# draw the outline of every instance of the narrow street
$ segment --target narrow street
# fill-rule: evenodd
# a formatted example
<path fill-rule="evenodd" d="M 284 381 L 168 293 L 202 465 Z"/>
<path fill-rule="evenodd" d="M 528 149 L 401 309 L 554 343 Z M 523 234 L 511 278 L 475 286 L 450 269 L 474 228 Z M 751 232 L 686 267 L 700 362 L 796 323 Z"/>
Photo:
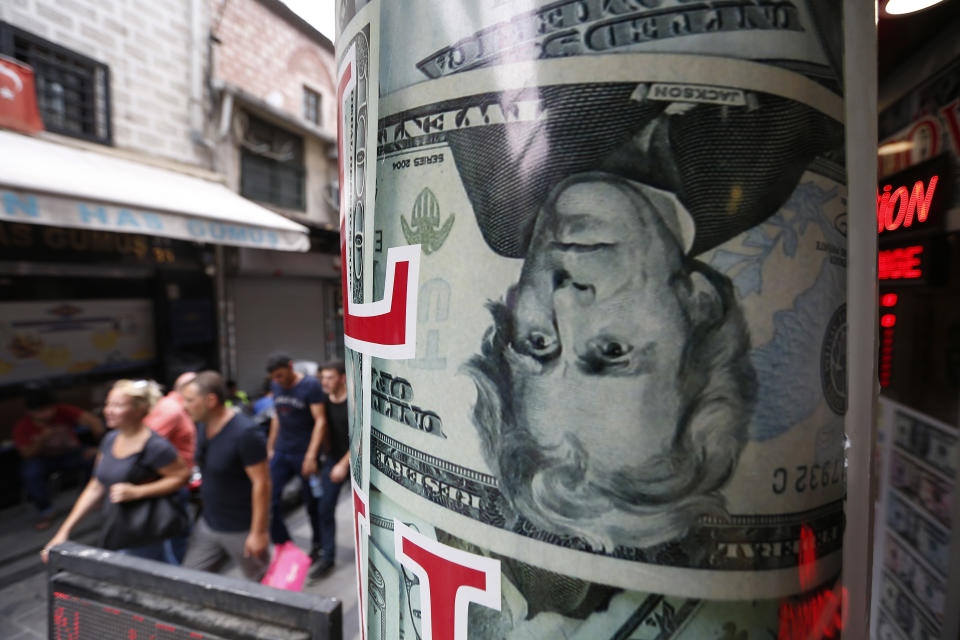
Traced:
<path fill-rule="evenodd" d="M 26 504 L 0 511 L 0 637 L 4 640 L 45 640 L 47 636 L 47 587 L 45 567 L 40 560 L 39 551 L 54 532 L 55 528 L 40 533 L 33 528 L 34 514 Z M 342 601 L 343 627 L 343 639 L 350 640 L 359 637 L 353 558 L 351 512 L 348 491 L 342 491 L 337 510 L 337 554 L 335 568 L 321 580 L 308 580 L 304 588 L 305 593 L 337 597 Z M 286 518 L 291 532 L 300 549 L 309 549 L 310 529 L 303 507 L 299 507 Z M 94 543 L 97 535 L 96 521 L 91 517 L 80 525 L 78 535 L 74 536 L 73 541 L 88 544 Z M 57 496 L 56 508 L 64 517 L 80 491 L 71 489 Z M 226 574 L 241 580 L 240 572 L 231 567 Z"/>

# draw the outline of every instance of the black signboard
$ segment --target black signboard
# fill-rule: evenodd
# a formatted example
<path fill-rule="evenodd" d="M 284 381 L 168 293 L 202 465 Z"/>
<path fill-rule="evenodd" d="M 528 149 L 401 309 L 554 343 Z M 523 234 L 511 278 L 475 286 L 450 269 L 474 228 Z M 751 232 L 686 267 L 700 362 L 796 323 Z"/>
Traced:
<path fill-rule="evenodd" d="M 204 265 L 211 258 L 203 256 L 206 249 L 199 244 L 155 236 L 19 223 L 0 222 L 0 256 L 7 261 L 66 262 L 92 264 L 131 265 L 178 269 L 195 269 Z"/>

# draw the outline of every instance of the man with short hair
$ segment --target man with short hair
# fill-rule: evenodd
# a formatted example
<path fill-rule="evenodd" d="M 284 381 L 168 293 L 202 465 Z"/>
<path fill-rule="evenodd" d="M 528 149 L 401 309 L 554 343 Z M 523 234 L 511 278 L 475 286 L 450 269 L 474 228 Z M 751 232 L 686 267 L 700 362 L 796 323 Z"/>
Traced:
<path fill-rule="evenodd" d="M 202 474 L 201 496 L 204 506 L 202 516 L 194 527 L 183 566 L 200 570 L 217 571 L 229 557 L 237 564 L 248 579 L 259 581 L 267 569 L 269 558 L 268 522 L 270 486 L 266 446 L 262 434 L 250 418 L 225 405 L 226 392 L 222 377 L 216 371 L 203 371 L 182 388 L 185 409 L 198 426 L 197 460 Z"/>
<path fill-rule="evenodd" d="M 189 468 L 193 468 L 196 443 L 196 426 L 184 408 L 183 399 L 181 392 L 184 386 L 195 379 L 197 375 L 193 370 L 181 374 L 176 380 L 173 389 L 160 399 L 151 411 L 144 419 L 144 423 L 150 428 L 173 444 L 179 455 Z"/>
<path fill-rule="evenodd" d="M 300 476 L 301 490 L 312 530 L 311 558 L 318 559 L 321 547 L 321 537 L 318 519 L 318 503 L 306 479 L 318 472 L 317 464 L 326 424 L 324 403 L 327 399 L 317 378 L 313 376 L 306 376 L 294 370 L 291 356 L 281 352 L 270 355 L 266 368 L 273 381 L 272 388 L 276 414 L 271 421 L 267 447 L 270 463 L 272 494 L 270 535 L 274 544 L 282 544 L 292 539 L 282 517 L 282 491 L 293 476 Z"/>
<path fill-rule="evenodd" d="M 27 413 L 14 426 L 13 439 L 21 459 L 21 473 L 23 485 L 28 498 L 40 514 L 34 528 L 44 530 L 53 525 L 54 513 L 47 486 L 50 476 L 57 471 L 80 469 L 89 475 L 97 448 L 83 449 L 75 432 L 77 426 L 86 426 L 95 438 L 99 439 L 104 433 L 103 423 L 94 415 L 77 407 L 56 402 L 50 390 L 45 385 L 28 388 L 25 398 Z"/>
<path fill-rule="evenodd" d="M 196 378 L 196 372 L 188 371 L 178 376 L 171 390 L 159 401 L 144 419 L 144 423 L 152 430 L 170 442 L 176 449 L 178 454 L 184 461 L 188 469 L 193 470 L 196 445 L 196 426 L 184 407 L 181 392 L 184 386 Z M 188 535 L 184 535 L 164 541 L 164 550 L 167 562 L 171 564 L 180 564 L 185 557 Z M 177 492 L 177 498 L 186 510 L 189 502 L 189 488 L 181 487 Z"/>
<path fill-rule="evenodd" d="M 322 388 L 327 397 L 325 404 L 326 427 L 323 439 L 319 473 L 322 491 L 318 506 L 318 516 L 321 538 L 321 555 L 311 574 L 311 578 L 316 578 L 328 572 L 333 566 L 335 559 L 335 536 L 336 532 L 335 511 L 338 497 L 342 486 L 348 476 L 350 468 L 349 431 L 346 396 L 347 397 L 345 366 L 343 361 L 338 360 L 322 365 L 319 376 Z"/>

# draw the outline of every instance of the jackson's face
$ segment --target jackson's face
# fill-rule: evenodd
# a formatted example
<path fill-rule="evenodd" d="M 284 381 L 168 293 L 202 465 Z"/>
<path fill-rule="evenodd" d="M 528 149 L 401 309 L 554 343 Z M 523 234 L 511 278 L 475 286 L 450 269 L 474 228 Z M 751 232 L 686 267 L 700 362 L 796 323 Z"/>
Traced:
<path fill-rule="evenodd" d="M 560 184 L 539 214 L 514 299 L 506 302 L 513 310 L 513 349 L 521 355 L 521 364 L 514 369 L 515 403 L 534 437 L 543 447 L 573 439 L 591 459 L 608 469 L 641 464 L 647 458 L 670 450 L 682 410 L 677 378 L 689 329 L 688 315 L 681 303 L 686 279 L 682 250 L 648 199 L 623 179 L 596 174 Z M 636 425 L 624 441 L 624 425 Z"/>

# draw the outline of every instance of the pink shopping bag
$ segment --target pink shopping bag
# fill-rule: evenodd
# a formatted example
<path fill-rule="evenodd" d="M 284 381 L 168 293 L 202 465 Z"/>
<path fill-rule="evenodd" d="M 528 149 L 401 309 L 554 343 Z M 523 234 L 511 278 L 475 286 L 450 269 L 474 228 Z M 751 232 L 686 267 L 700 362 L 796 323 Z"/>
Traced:
<path fill-rule="evenodd" d="M 261 583 L 265 585 L 287 590 L 296 591 L 302 590 L 311 561 L 310 557 L 296 546 L 292 541 L 275 546 L 275 552 L 271 563 Z"/>

